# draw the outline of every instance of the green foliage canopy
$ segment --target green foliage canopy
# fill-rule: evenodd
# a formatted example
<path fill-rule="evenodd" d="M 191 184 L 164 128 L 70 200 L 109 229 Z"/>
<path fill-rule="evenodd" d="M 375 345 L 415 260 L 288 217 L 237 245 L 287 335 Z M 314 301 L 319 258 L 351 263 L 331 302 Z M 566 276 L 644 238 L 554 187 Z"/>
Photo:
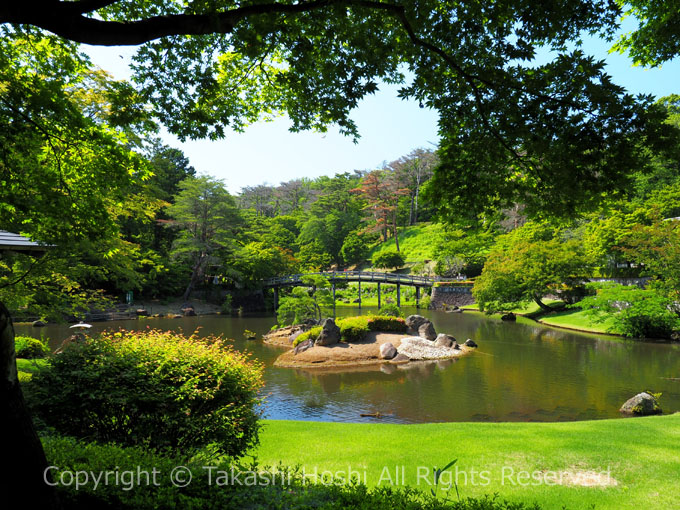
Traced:
<path fill-rule="evenodd" d="M 184 3 L 159 1 L 43 2 L 35 0 L 1 6 L 0 23 L 9 23 L 16 31 L 29 24 L 82 43 L 140 45 L 134 58 L 134 80 L 156 117 L 177 136 L 221 138 L 227 128 L 241 130 L 254 121 L 284 112 L 291 118 L 291 130 L 315 129 L 323 131 L 333 123 L 344 133 L 357 137 L 359 130 L 349 114 L 361 99 L 377 91 L 379 81 L 401 84 L 400 97 L 414 99 L 440 112 L 440 163 L 428 188 L 446 218 L 461 211 L 472 214 L 523 203 L 530 214 L 540 214 L 549 202 L 551 214 L 567 214 L 584 204 L 596 203 L 603 193 L 623 192 L 630 183 L 630 170 L 645 168 L 650 160 L 646 148 L 661 149 L 678 133 L 662 122 L 667 114 L 648 97 L 632 97 L 605 74 L 604 65 L 577 48 L 583 34 L 610 36 L 616 28 L 622 9 L 611 0 L 560 3 L 419 1 L 401 0 L 391 3 L 371 1 L 247 2 L 190 0 Z M 536 50 L 544 46 L 554 51 L 552 61 L 536 64 Z"/>

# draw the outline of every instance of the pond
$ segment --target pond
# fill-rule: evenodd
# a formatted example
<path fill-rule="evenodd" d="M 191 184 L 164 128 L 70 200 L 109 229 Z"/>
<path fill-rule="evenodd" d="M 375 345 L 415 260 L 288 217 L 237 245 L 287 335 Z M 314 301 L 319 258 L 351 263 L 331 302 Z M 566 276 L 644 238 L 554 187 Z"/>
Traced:
<path fill-rule="evenodd" d="M 175 319 L 153 319 L 94 323 L 91 331 L 122 328 L 139 330 L 149 327 L 191 333 L 199 327 L 199 335 L 219 334 L 234 339 L 236 348 L 249 352 L 265 364 L 265 390 L 264 417 L 274 419 L 358 422 L 376 420 L 359 416 L 363 413 L 380 413 L 384 415 L 381 421 L 399 423 L 464 421 L 558 421 L 617 418 L 620 405 L 636 393 L 646 390 L 663 393 L 660 402 L 666 413 L 680 411 L 680 381 L 671 379 L 680 377 L 680 344 L 645 343 L 549 328 L 525 319 L 509 324 L 475 313 L 458 314 L 419 310 L 421 314 L 431 318 L 438 332 L 451 334 L 461 341 L 472 337 L 480 346 L 473 354 L 455 361 L 409 363 L 402 368 L 377 366 L 359 371 L 333 373 L 279 368 L 272 366 L 282 349 L 243 339 L 243 330 L 248 329 L 264 335 L 276 321 L 272 316 L 227 317 L 223 316 L 204 316 Z M 54 348 L 71 333 L 67 325 L 51 325 L 44 328 L 16 325 L 16 334 L 48 338 Z M 358 310 L 338 309 L 338 316 L 356 315 Z M 416 313 L 415 309 L 404 309 L 406 314 Z"/>

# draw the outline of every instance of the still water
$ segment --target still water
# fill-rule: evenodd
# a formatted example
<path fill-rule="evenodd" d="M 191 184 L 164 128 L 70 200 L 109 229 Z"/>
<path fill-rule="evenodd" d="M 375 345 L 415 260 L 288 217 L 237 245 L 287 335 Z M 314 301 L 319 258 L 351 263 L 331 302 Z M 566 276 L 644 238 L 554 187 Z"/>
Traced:
<path fill-rule="evenodd" d="M 264 418 L 356 422 L 376 420 L 359 417 L 361 413 L 382 413 L 384 422 L 405 423 L 459 421 L 557 421 L 616 418 L 621 404 L 636 393 L 646 390 L 663 393 L 660 403 L 666 413 L 680 411 L 680 380 L 672 380 L 680 377 L 680 344 L 642 343 L 611 337 L 577 333 L 545 327 L 524 319 L 512 324 L 471 313 L 456 314 L 419 310 L 433 321 L 437 331 L 452 334 L 461 342 L 470 337 L 480 345 L 473 354 L 457 360 L 411 363 L 401 367 L 379 366 L 348 372 L 325 372 L 278 368 L 271 366 L 283 349 L 243 339 L 245 328 L 263 335 L 276 323 L 275 317 L 266 316 L 231 317 L 216 316 L 100 322 L 94 323 L 91 331 L 122 328 L 137 330 L 149 327 L 191 333 L 198 329 L 200 335 L 218 334 L 234 339 L 235 348 L 249 352 L 265 364 Z M 71 333 L 66 324 L 36 329 L 28 325 L 15 325 L 17 335 L 45 336 L 54 348 Z M 339 310 L 338 315 L 357 315 L 357 310 Z M 406 315 L 417 311 L 404 309 Z"/>

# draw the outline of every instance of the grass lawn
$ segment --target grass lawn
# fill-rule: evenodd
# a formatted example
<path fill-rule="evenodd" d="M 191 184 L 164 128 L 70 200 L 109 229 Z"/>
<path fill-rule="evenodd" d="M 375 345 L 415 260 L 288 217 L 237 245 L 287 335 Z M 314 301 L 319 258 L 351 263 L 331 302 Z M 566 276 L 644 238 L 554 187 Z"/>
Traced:
<path fill-rule="evenodd" d="M 536 303 L 531 303 L 524 307 L 511 310 L 513 313 L 536 320 L 541 323 L 546 325 L 595 333 L 606 334 L 611 334 L 609 330 L 613 322 L 610 317 L 600 322 L 596 322 L 592 316 L 586 315 L 581 309 L 570 309 L 547 313 L 542 310 Z M 550 306 L 557 307 L 561 306 L 562 302 L 558 300 L 544 300 L 545 303 Z M 467 310 L 478 311 L 477 304 L 461 307 Z M 493 314 L 488 317 L 495 318 L 500 318 L 501 314 Z"/>
<path fill-rule="evenodd" d="M 611 318 L 607 318 L 602 322 L 595 322 L 592 317 L 587 315 L 581 309 L 571 309 L 544 315 L 539 318 L 539 322 L 549 325 L 580 330 L 585 331 L 601 333 L 607 333 L 613 322 Z"/>
<path fill-rule="evenodd" d="M 377 297 L 362 297 L 361 307 L 378 307 L 378 302 Z M 340 301 L 336 301 L 336 307 L 341 308 L 358 308 L 359 304 L 357 303 L 345 303 Z M 408 300 L 403 298 L 400 301 L 402 307 L 415 307 L 416 305 L 415 299 Z M 387 304 L 385 297 L 381 297 L 381 307 Z M 396 299 L 394 296 L 390 296 L 395 305 L 396 303 Z"/>
<path fill-rule="evenodd" d="M 434 259 L 434 248 L 440 243 L 442 232 L 442 227 L 438 224 L 430 224 L 425 223 L 403 228 L 398 230 L 398 234 L 400 250 L 407 262 L 416 262 Z M 373 248 L 367 258 L 370 260 L 376 254 L 385 251 L 396 251 L 396 247 L 394 239 L 389 240 Z"/>
<path fill-rule="evenodd" d="M 48 359 L 28 359 L 18 358 L 16 361 L 18 370 L 24 372 L 30 373 L 34 373 L 38 371 L 48 363 Z"/>
<path fill-rule="evenodd" d="M 675 509 L 680 498 L 680 413 L 669 416 L 628 419 L 557 423 L 450 423 L 409 425 L 328 423 L 293 421 L 265 421 L 260 445 L 255 454 L 261 465 L 276 465 L 279 461 L 289 465 L 301 464 L 310 478 L 325 471 L 336 472 L 340 478 L 351 469 L 368 485 L 408 485 L 426 491 L 430 489 L 433 466 L 442 467 L 455 458 L 459 461 L 442 476 L 442 483 L 456 476 L 462 497 L 499 493 L 501 498 L 529 503 L 537 502 L 545 509 L 636 509 L 643 507 L 658 509 Z M 578 473 L 608 471 L 617 484 L 604 487 L 573 486 L 554 484 L 555 477 L 566 471 Z M 525 471 L 536 478 L 522 478 Z"/>

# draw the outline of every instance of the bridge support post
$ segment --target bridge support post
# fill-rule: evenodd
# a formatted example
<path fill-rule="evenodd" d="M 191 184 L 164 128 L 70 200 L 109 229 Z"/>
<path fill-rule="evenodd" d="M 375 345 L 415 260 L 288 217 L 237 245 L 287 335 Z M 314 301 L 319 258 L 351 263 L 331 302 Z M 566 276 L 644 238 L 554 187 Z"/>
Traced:
<path fill-rule="evenodd" d="M 396 284 L 397 296 L 397 307 L 400 307 L 400 283 L 398 283 Z"/>
<path fill-rule="evenodd" d="M 378 301 L 378 308 L 382 307 L 381 306 L 381 286 L 380 282 L 377 283 Z"/>
<path fill-rule="evenodd" d="M 359 309 L 361 309 L 361 298 L 362 300 L 361 291 L 361 279 L 359 279 L 358 282 L 358 301 Z"/>
<path fill-rule="evenodd" d="M 415 290 L 416 304 L 416 308 L 419 309 L 420 307 L 420 287 L 416 285 Z"/>
<path fill-rule="evenodd" d="M 273 287 L 274 293 L 274 310 L 275 312 L 278 310 L 279 294 L 278 290 L 279 291 L 278 287 Z"/>
<path fill-rule="evenodd" d="M 332 289 L 333 309 L 333 318 L 335 321 L 336 315 L 336 288 L 335 281 L 333 281 L 332 284 Z"/>

